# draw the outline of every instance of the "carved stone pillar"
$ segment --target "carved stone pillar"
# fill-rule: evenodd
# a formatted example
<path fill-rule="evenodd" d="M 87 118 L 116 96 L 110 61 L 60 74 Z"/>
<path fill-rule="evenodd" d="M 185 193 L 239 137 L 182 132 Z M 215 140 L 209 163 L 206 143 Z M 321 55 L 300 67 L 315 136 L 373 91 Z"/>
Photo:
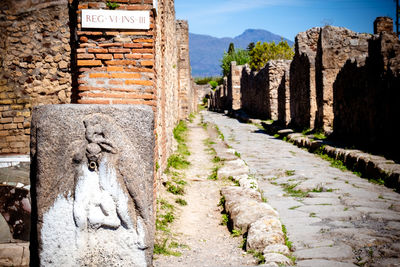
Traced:
<path fill-rule="evenodd" d="M 31 152 L 32 166 L 31 175 L 33 207 L 31 249 L 31 264 L 43 266 L 152 266 L 152 255 L 154 232 L 153 187 L 154 133 L 154 115 L 150 106 L 113 105 L 53 105 L 34 108 L 32 123 Z"/>

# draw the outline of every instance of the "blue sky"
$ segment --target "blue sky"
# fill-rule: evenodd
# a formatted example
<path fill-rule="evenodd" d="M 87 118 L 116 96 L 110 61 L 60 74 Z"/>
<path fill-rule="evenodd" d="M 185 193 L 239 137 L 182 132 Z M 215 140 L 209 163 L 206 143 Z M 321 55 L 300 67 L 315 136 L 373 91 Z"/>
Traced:
<path fill-rule="evenodd" d="M 175 0 L 176 15 L 177 19 L 185 19 L 189 21 L 190 32 L 194 33 L 211 35 L 217 37 L 234 37 L 240 34 L 245 30 L 250 28 L 255 29 L 264 29 L 293 40 L 297 33 L 316 26 L 332 25 L 345 27 L 357 32 L 373 33 L 373 20 L 379 16 L 389 16 L 395 19 L 395 4 L 394 0 Z"/>

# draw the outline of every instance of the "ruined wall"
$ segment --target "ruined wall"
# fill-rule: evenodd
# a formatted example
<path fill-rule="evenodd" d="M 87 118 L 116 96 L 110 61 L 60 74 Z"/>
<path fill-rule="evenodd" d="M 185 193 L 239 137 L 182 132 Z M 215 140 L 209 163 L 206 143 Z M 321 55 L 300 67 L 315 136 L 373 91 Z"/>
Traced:
<path fill-rule="evenodd" d="M 326 26 L 321 29 L 320 37 L 316 57 L 316 85 L 317 111 L 315 128 L 323 129 L 326 133 L 332 131 L 334 115 L 333 110 L 333 86 L 338 74 L 348 59 L 352 58 L 359 62 L 364 60 L 368 52 L 368 41 L 372 35 L 356 33 L 345 28 L 340 27 Z"/>
<path fill-rule="evenodd" d="M 241 84 L 241 79 L 242 71 L 244 67 L 243 65 L 237 65 L 235 61 L 234 61 L 232 62 L 231 63 L 231 67 L 230 72 L 227 78 L 227 83 L 225 92 L 226 92 L 225 98 L 226 98 L 225 102 L 225 106 L 224 109 L 231 110 L 236 110 L 241 109 L 242 106 L 241 101 L 241 92 L 240 88 Z"/>
<path fill-rule="evenodd" d="M 259 72 L 252 72 L 248 66 L 243 69 L 241 81 L 241 97 L 242 107 L 247 113 L 260 118 L 278 120 L 279 114 L 278 106 L 279 106 L 278 100 L 279 88 L 281 91 L 281 118 L 287 118 L 287 101 L 289 101 L 288 84 L 290 60 L 274 60 L 268 62 Z"/>
<path fill-rule="evenodd" d="M 270 109 L 269 100 L 267 89 L 269 87 L 268 74 L 268 68 L 264 68 L 257 72 L 252 72 L 248 65 L 245 65 L 242 72 L 241 85 L 241 97 L 242 107 L 244 111 L 253 116 L 259 117 L 265 119 L 270 119 Z"/>
<path fill-rule="evenodd" d="M 399 159 L 398 152 L 400 145 L 397 136 L 397 126 L 396 122 L 400 116 L 400 112 L 398 108 L 398 101 L 400 97 L 400 42 L 397 36 L 392 32 L 388 32 L 384 31 L 368 40 L 368 50 L 366 59 L 354 58 L 347 61 L 338 74 L 333 86 L 334 94 L 334 136 L 351 144 L 354 144 L 370 151 L 374 151 Z"/>
<path fill-rule="evenodd" d="M 290 69 L 291 61 L 287 61 L 287 63 L 282 66 L 282 70 L 281 74 L 280 79 L 278 79 L 279 83 L 278 90 L 277 88 L 278 94 L 278 121 L 282 126 L 286 126 L 290 123 L 291 119 L 290 110 L 290 100 L 291 102 L 290 93 Z"/>
<path fill-rule="evenodd" d="M 3 1 L 0 7 L 0 132 L 0 154 L 25 154 L 29 152 L 30 119 L 32 107 L 44 104 L 62 104 L 71 102 L 71 56 L 68 1 L 28 1 L 13 1 Z"/>
<path fill-rule="evenodd" d="M 176 34 L 176 27 L 174 1 L 165 0 L 158 1 L 156 21 L 156 41 L 155 46 L 156 58 L 157 96 L 157 104 L 159 111 L 157 115 L 157 126 L 156 131 L 158 139 L 158 155 L 157 157 L 159 166 L 158 175 L 160 177 L 162 172 L 165 168 L 167 163 L 167 159 L 172 152 L 173 148 L 174 140 L 172 132 L 178 121 L 178 100 L 178 61 L 178 52 Z"/>
<path fill-rule="evenodd" d="M 191 75 L 191 71 L 189 53 L 189 26 L 187 21 L 181 20 L 176 21 L 176 34 L 178 50 L 178 66 L 179 100 L 179 118 L 183 119 L 188 117 L 190 113 L 194 112 L 196 108 L 193 103 L 196 94 Z"/>
<path fill-rule="evenodd" d="M 290 123 L 292 127 L 299 128 L 314 128 L 315 118 L 317 109 L 316 98 L 315 64 L 315 60 L 317 51 L 317 47 L 321 29 L 317 27 L 300 33 L 295 37 L 295 55 L 292 63 L 290 67 L 290 110 L 291 118 Z"/>

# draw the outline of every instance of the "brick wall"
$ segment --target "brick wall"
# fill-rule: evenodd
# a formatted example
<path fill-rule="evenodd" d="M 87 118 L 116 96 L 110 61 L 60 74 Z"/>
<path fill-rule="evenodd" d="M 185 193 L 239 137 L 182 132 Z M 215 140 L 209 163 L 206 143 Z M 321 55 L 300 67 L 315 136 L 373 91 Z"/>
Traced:
<path fill-rule="evenodd" d="M 68 4 L 67 0 L 63 1 L 34 1 L 22 0 L 20 1 L 4 1 L 0 6 L 0 154 L 25 154 L 29 153 L 30 127 L 30 119 L 32 107 L 37 105 L 70 103 L 71 99 L 71 90 L 70 53 L 71 55 Z"/>
<path fill-rule="evenodd" d="M 78 10 L 78 20 L 77 29 L 78 43 L 76 51 L 77 64 L 79 76 L 78 79 L 78 103 L 85 104 L 144 104 L 156 107 L 156 101 L 154 59 L 154 16 L 152 0 L 129 0 L 113 1 L 119 4 L 118 10 L 150 10 L 150 30 L 113 30 L 107 29 L 94 31 L 82 29 L 80 22 L 80 14 L 82 9 L 107 9 L 105 1 L 79 1 Z"/>

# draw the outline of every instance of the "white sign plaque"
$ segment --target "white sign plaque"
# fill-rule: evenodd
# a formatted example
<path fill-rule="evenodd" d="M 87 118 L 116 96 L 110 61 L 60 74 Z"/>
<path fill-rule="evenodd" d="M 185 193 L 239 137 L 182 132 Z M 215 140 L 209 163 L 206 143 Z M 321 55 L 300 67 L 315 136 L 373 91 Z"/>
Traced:
<path fill-rule="evenodd" d="M 91 28 L 114 29 L 141 29 L 146 30 L 150 28 L 150 11 L 138 11 L 116 10 L 104 10 L 86 9 L 82 9 L 82 28 Z"/>

